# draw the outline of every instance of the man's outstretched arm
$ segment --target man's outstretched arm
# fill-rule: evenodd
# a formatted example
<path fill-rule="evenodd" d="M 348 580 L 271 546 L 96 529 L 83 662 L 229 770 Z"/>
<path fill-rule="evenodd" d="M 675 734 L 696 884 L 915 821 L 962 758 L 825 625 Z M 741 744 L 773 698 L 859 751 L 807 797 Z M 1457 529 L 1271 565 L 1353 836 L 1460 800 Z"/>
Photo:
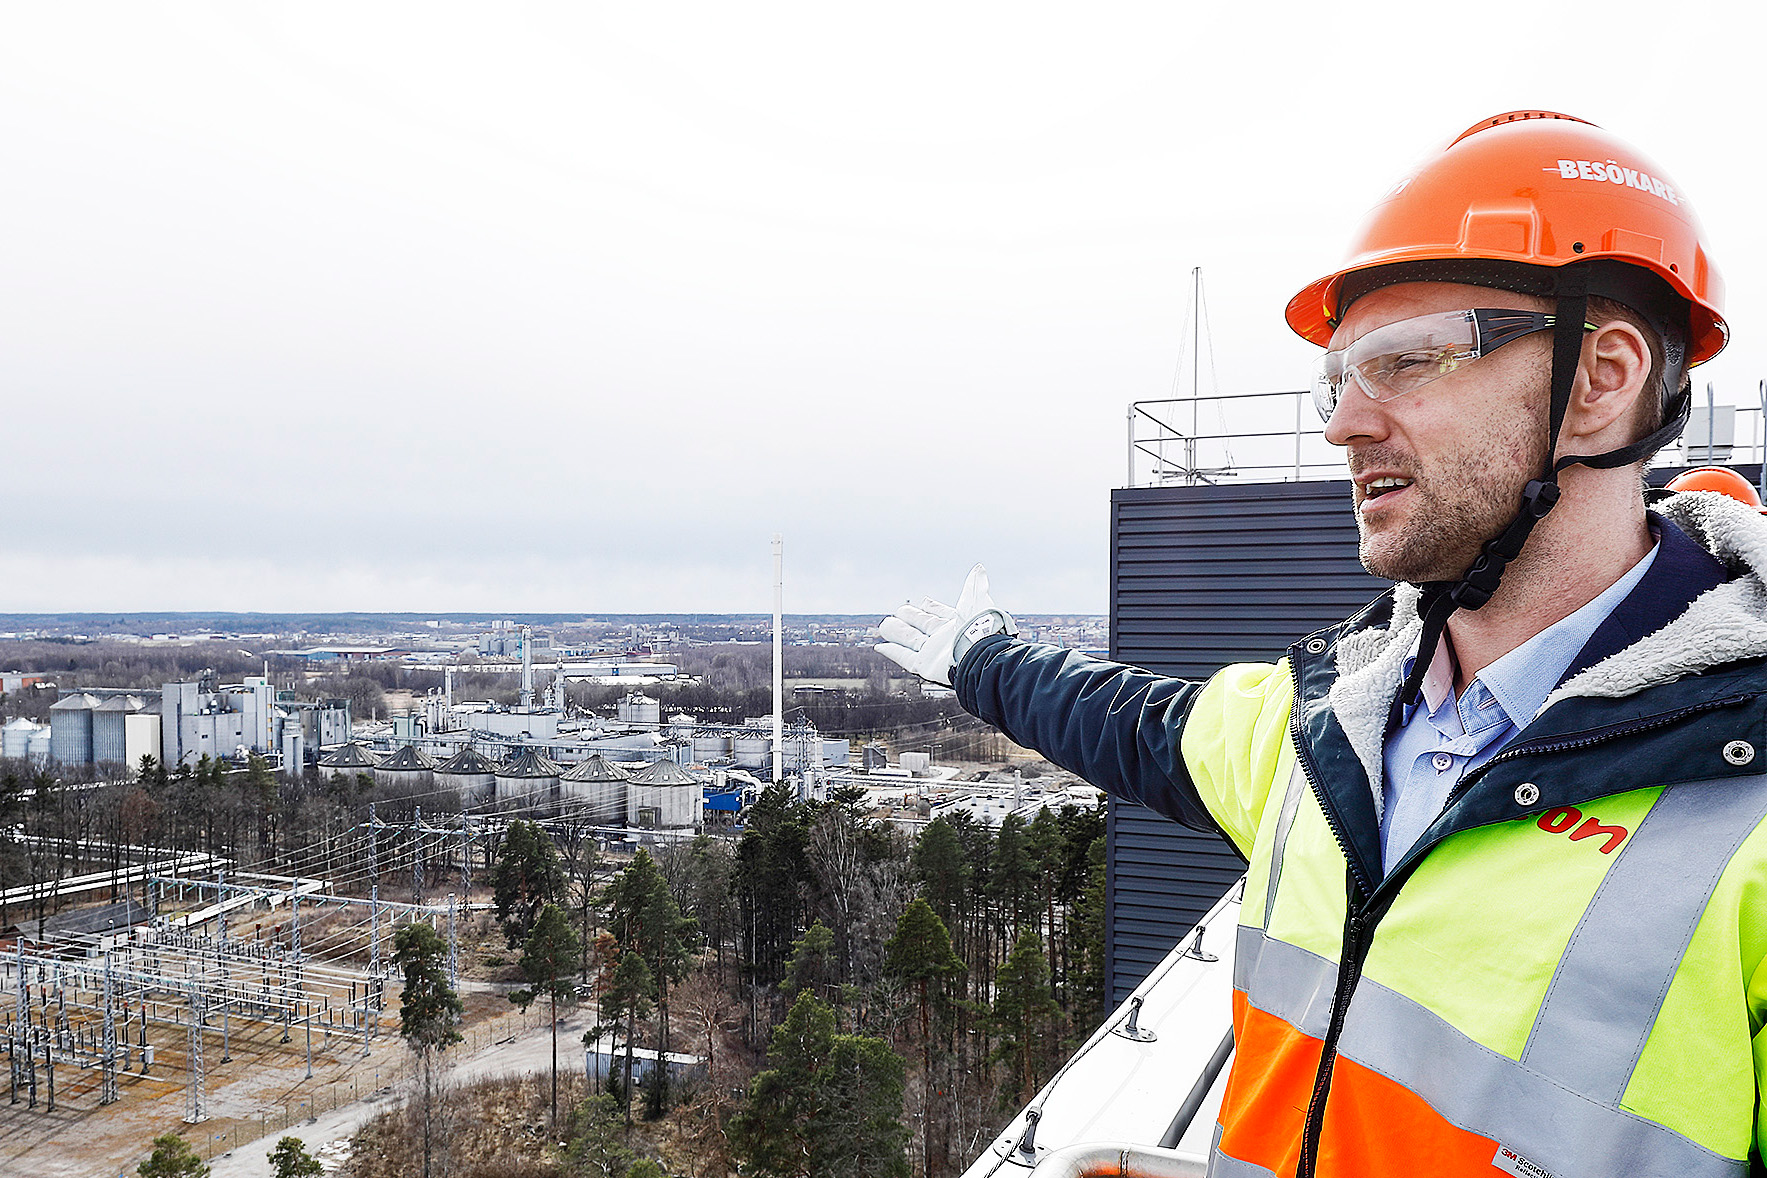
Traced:
<path fill-rule="evenodd" d="M 1110 793 L 1144 805 L 1189 827 L 1214 832 L 1221 830 L 1204 805 L 1184 763 L 1180 743 L 1183 727 L 1203 685 L 1087 657 L 1058 647 L 1017 641 L 1001 633 L 982 639 L 964 655 L 952 682 L 964 709 L 1001 729 L 1007 736 Z"/>
<path fill-rule="evenodd" d="M 1179 742 L 1187 715 L 1202 686 L 1083 656 L 1061 648 L 1016 641 L 1016 622 L 992 602 L 985 568 L 977 564 L 970 572 L 954 608 L 930 599 L 904 605 L 880 623 L 878 650 L 925 680 L 954 687 L 961 705 L 1014 739 L 1101 788 L 1200 830 L 1221 831 L 1187 771 Z"/>

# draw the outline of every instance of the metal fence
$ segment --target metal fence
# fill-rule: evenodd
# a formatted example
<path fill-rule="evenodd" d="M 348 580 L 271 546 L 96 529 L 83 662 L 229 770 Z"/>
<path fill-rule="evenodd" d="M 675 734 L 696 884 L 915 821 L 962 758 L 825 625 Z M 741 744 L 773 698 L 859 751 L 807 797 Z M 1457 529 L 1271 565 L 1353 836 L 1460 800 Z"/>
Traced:
<path fill-rule="evenodd" d="M 1139 401 L 1128 406 L 1126 486 L 1217 485 L 1307 481 L 1345 477 L 1342 451 L 1328 442 L 1309 393 L 1299 389 Z M 1767 454 L 1767 381 L 1760 382 L 1754 404 L 1723 404 L 1709 383 L 1703 397 L 1696 392 L 1692 416 L 1681 441 L 1658 456 L 1657 467 L 1760 463 Z"/>

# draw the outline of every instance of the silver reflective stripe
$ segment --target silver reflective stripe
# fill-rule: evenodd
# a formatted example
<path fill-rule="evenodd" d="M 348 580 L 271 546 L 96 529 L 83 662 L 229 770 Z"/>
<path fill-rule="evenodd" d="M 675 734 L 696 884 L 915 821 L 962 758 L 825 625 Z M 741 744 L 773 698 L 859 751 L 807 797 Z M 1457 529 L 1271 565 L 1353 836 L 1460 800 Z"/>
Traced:
<path fill-rule="evenodd" d="M 1220 1152 L 1219 1147 L 1220 1129 L 1217 1125 L 1215 1148 L 1212 1150 L 1207 1172 L 1208 1178 L 1275 1178 L 1275 1172 L 1267 1168 L 1233 1158 Z"/>
<path fill-rule="evenodd" d="M 1270 861 L 1263 920 L 1264 928 L 1269 928 L 1281 874 L 1284 850 L 1303 793 L 1307 788 L 1304 771 L 1297 755 L 1278 818 Z"/>
<path fill-rule="evenodd" d="M 1417 1003 L 1365 977 L 1359 982 L 1339 1044 L 1339 1055 L 1388 1077 L 1428 1103 L 1437 1114 L 1461 1129 L 1498 1141 L 1559 1178 L 1626 1174 L 1631 1178 L 1693 1178 L 1747 1174 L 1746 1162 L 1723 1157 L 1654 1122 L 1576 1094 L 1558 1082 L 1472 1040 Z"/>
<path fill-rule="evenodd" d="M 1555 971 L 1521 1057 L 1534 1071 L 1610 1106 L 1619 1105 L 1688 945 L 1720 876 L 1742 842 L 1767 816 L 1767 776 L 1680 784 L 1666 788 L 1625 843 L 1583 915 Z"/>
<path fill-rule="evenodd" d="M 1235 987 L 1246 992 L 1250 1005 L 1286 1021 L 1308 1035 L 1322 1039 L 1328 1026 L 1337 977 L 1337 964 L 1310 951 L 1272 937 L 1255 928 L 1239 926 L 1235 950 Z"/>

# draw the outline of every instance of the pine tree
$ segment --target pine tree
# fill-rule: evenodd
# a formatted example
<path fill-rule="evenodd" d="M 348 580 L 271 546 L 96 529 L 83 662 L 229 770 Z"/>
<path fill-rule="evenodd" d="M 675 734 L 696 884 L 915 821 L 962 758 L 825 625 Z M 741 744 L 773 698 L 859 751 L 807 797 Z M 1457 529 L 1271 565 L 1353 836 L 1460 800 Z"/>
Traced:
<path fill-rule="evenodd" d="M 1005 929 L 1015 930 L 1023 923 L 1035 895 L 1039 873 L 1031 851 L 1029 836 L 1022 818 L 1013 813 L 1003 821 L 996 837 L 990 872 L 993 891 Z"/>
<path fill-rule="evenodd" d="M 932 820 L 922 831 L 912 854 L 911 869 L 927 902 L 948 930 L 954 928 L 958 917 L 965 909 L 970 870 L 961 841 L 951 823 L 942 817 Z"/>
<path fill-rule="evenodd" d="M 574 1178 L 621 1178 L 629 1173 L 633 1155 L 620 1139 L 616 1126 L 618 1108 L 611 1096 L 600 1094 L 586 1097 L 573 1109 L 567 1121 L 566 1172 Z"/>
<path fill-rule="evenodd" d="M 1055 1039 L 1052 1028 L 1060 1011 L 1048 993 L 1048 968 L 1042 945 L 1033 928 L 1022 928 L 997 975 L 991 1021 L 999 1037 L 994 1057 L 1008 1067 L 1008 1080 L 1002 1087 L 1003 1103 L 1022 1104 L 1029 1100 L 1038 1087 L 1040 1070 Z"/>
<path fill-rule="evenodd" d="M 944 1124 L 948 1117 L 936 1114 L 932 1106 L 934 1065 L 930 1019 L 933 993 L 944 993 L 944 984 L 962 975 L 965 967 L 952 949 L 946 927 L 924 899 L 917 898 L 909 904 L 898 921 L 895 932 L 885 947 L 885 975 L 914 986 L 918 997 L 920 1039 L 922 1047 L 923 1147 L 925 1171 L 930 1175 L 935 1147 L 942 1153 L 945 1145 L 942 1139 L 935 1143 L 934 1122 Z"/>
<path fill-rule="evenodd" d="M 779 982 L 790 947 L 801 925 L 804 890 L 810 878 L 807 852 L 809 828 L 807 809 L 795 802 L 784 786 L 769 786 L 745 814 L 745 830 L 737 848 L 733 885 L 739 904 L 737 930 L 742 946 L 741 958 L 750 969 L 751 1024 L 754 1036 L 759 1034 L 757 987 Z"/>
<path fill-rule="evenodd" d="M 304 1143 L 301 1139 L 293 1136 L 281 1137 L 268 1157 L 272 1172 L 272 1178 L 322 1178 L 324 1170 L 323 1165 L 306 1151 Z"/>
<path fill-rule="evenodd" d="M 558 1070 L 557 1055 L 558 1028 L 557 1005 L 560 998 L 570 1001 L 576 997 L 572 977 L 580 951 L 580 943 L 568 917 L 554 904 L 548 903 L 542 909 L 524 946 L 519 966 L 530 986 L 509 994 L 510 1001 L 525 1009 L 532 1001 L 543 996 L 548 999 L 551 1028 L 551 1088 L 550 1127 L 556 1139 Z"/>
<path fill-rule="evenodd" d="M 745 1108 L 731 1119 L 730 1132 L 732 1144 L 750 1172 L 763 1178 L 804 1178 L 819 1174 L 812 1164 L 814 1123 L 820 1110 L 820 1095 L 816 1085 L 816 1070 L 828 1059 L 836 1032 L 831 1009 L 808 992 L 801 994 L 773 1033 L 768 1055 L 769 1068 L 757 1074 L 750 1083 Z"/>
<path fill-rule="evenodd" d="M 624 1059 L 619 1099 L 626 1112 L 626 1126 L 631 1127 L 631 1077 L 633 1066 L 633 1053 L 638 1021 L 646 1016 L 655 995 L 655 983 L 649 967 L 642 954 L 634 950 L 626 950 L 620 956 L 611 981 L 603 1000 L 603 1010 L 617 1020 L 623 1018 L 626 1024 Z"/>
<path fill-rule="evenodd" d="M 795 943 L 780 986 L 783 993 L 792 994 L 807 989 L 831 1004 L 839 988 L 837 964 L 835 960 L 835 939 L 832 931 L 818 919 Z"/>
<path fill-rule="evenodd" d="M 1106 1013 L 1107 957 L 1105 939 L 1106 896 L 1105 839 L 1101 836 L 1093 840 L 1088 850 L 1088 868 L 1084 890 L 1070 934 L 1080 965 L 1070 992 L 1070 1004 L 1083 1030 L 1090 1030 Z"/>
<path fill-rule="evenodd" d="M 394 938 L 394 964 L 403 973 L 404 985 L 401 993 L 400 1034 L 418 1057 L 422 1101 L 423 1147 L 423 1175 L 431 1174 L 434 1136 L 433 1115 L 435 1096 L 434 1058 L 437 1053 L 462 1040 L 459 1026 L 464 1014 L 463 1003 L 448 981 L 445 967 L 447 946 L 428 923 L 415 922 L 398 930 Z"/>
<path fill-rule="evenodd" d="M 691 960 L 691 938 L 697 922 L 682 915 L 664 877 L 647 851 L 641 848 L 625 871 L 608 889 L 605 899 L 609 909 L 608 923 L 623 946 L 644 956 L 655 985 L 658 1012 L 656 1049 L 661 1062 L 667 1048 L 669 1024 L 668 1009 L 669 985 L 684 978 Z M 668 1072 L 658 1065 L 647 1106 L 651 1116 L 660 1115 L 666 1100 Z"/>
<path fill-rule="evenodd" d="M 153 1151 L 148 1159 L 138 1164 L 136 1173 L 142 1178 L 207 1178 L 211 1170 L 184 1139 L 173 1133 L 165 1133 L 153 1139 Z"/>
<path fill-rule="evenodd" d="M 837 1035 L 827 1060 L 816 1076 L 823 1109 L 817 1119 L 815 1138 L 822 1173 L 832 1178 L 908 1178 L 910 1168 L 903 1149 L 911 1134 L 903 1123 L 905 1062 L 880 1038 L 856 1035 Z"/>
<path fill-rule="evenodd" d="M 499 848 L 498 860 L 493 872 L 493 898 L 496 912 L 508 945 L 512 948 L 525 943 L 545 905 L 561 898 L 565 884 L 565 872 L 552 843 L 544 829 L 536 824 L 517 820 L 510 823 Z"/>
<path fill-rule="evenodd" d="M 832 1010 L 808 991 L 802 992 L 774 1033 L 768 1056 L 769 1068 L 753 1077 L 744 1109 L 731 1120 L 730 1135 L 733 1146 L 754 1178 L 906 1178 L 909 1169 L 902 1150 L 909 1133 L 902 1123 L 904 1064 L 883 1040 L 868 1036 L 836 1034 Z"/>
<path fill-rule="evenodd" d="M 1046 807 L 1040 807 L 1029 828 L 1028 848 L 1035 871 L 1043 911 L 1040 918 L 1045 921 L 1044 940 L 1049 949 L 1049 985 L 1052 1001 L 1057 997 L 1056 979 L 1059 939 L 1056 916 L 1056 894 L 1062 873 L 1065 847 L 1060 824 L 1054 813 Z"/>

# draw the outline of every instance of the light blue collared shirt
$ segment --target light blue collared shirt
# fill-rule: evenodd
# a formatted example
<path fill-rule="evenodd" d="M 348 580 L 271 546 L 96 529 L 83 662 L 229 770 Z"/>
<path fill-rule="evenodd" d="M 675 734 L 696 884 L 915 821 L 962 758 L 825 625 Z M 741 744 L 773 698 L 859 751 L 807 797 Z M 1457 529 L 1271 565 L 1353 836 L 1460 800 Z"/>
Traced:
<path fill-rule="evenodd" d="M 1383 871 L 1390 872 L 1441 813 L 1452 790 L 1468 773 L 1489 761 L 1533 719 L 1583 646 L 1650 568 L 1660 545 L 1653 544 L 1651 551 L 1613 585 L 1590 602 L 1485 667 L 1457 700 L 1453 692 L 1454 666 L 1446 634 L 1439 644 L 1421 689 L 1422 703 L 1405 709 L 1400 726 L 1390 733 L 1384 746 L 1381 826 Z M 1416 656 L 1405 664 L 1408 675 Z"/>

